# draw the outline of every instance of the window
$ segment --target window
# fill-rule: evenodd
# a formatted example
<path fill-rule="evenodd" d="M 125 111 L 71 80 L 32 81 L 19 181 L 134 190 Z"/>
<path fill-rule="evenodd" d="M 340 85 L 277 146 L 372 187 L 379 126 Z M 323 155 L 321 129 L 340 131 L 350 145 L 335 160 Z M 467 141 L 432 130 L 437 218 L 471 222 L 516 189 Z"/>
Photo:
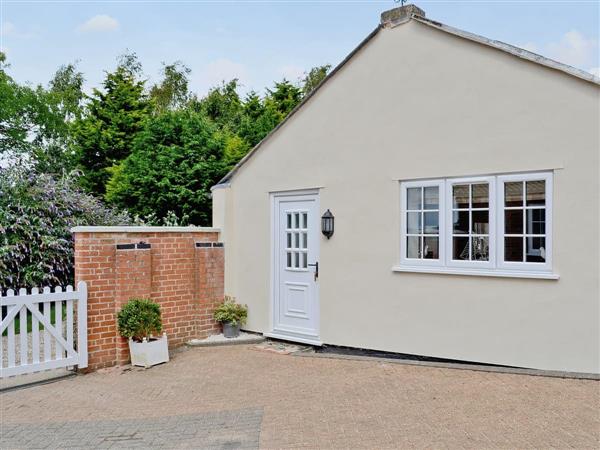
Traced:
<path fill-rule="evenodd" d="M 297 212 L 288 211 L 286 214 L 286 268 L 289 270 L 294 270 L 307 271 L 308 231 L 307 219 L 308 213 L 305 211 L 295 211 Z"/>
<path fill-rule="evenodd" d="M 442 182 L 438 181 L 407 183 L 403 184 L 403 222 L 405 232 L 403 236 L 402 250 L 405 260 L 409 260 L 413 263 L 419 265 L 435 264 L 439 262 L 443 254 L 440 237 L 440 233 L 443 229 L 441 218 L 443 213 L 444 195 Z"/>
<path fill-rule="evenodd" d="M 551 272 L 551 205 L 552 173 L 530 173 L 497 176 L 401 182 L 401 264 L 398 269 L 427 266 L 434 271 L 460 272 L 464 271 L 485 274 L 536 272 Z"/>

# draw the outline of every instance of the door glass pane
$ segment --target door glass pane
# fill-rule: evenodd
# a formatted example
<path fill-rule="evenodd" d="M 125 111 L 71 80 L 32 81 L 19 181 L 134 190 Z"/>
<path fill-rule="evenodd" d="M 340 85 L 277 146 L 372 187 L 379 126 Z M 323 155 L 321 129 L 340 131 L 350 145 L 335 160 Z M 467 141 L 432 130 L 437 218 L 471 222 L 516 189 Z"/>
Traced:
<path fill-rule="evenodd" d="M 505 234 L 523 234 L 523 209 L 512 209 L 510 210 L 505 210 Z"/>
<path fill-rule="evenodd" d="M 422 209 L 421 204 L 422 206 L 421 197 L 421 188 L 407 188 L 407 210 L 418 210 Z"/>
<path fill-rule="evenodd" d="M 302 233 L 302 247 L 303 249 L 307 249 L 307 233 L 305 232 L 306 233 Z"/>
<path fill-rule="evenodd" d="M 469 237 L 453 237 L 453 245 L 452 258 L 455 260 L 469 260 Z"/>
<path fill-rule="evenodd" d="M 307 268 L 307 253 L 302 253 L 302 268 Z"/>
<path fill-rule="evenodd" d="M 424 209 L 439 209 L 439 190 L 437 186 L 431 187 L 424 187 Z"/>
<path fill-rule="evenodd" d="M 504 244 L 505 249 L 504 252 L 504 261 L 523 262 L 523 237 L 505 237 Z"/>
<path fill-rule="evenodd" d="M 529 209 L 526 211 L 527 223 L 527 234 L 545 234 L 545 209 Z"/>
<path fill-rule="evenodd" d="M 545 205 L 545 180 L 540 180 L 538 181 L 526 181 L 526 200 L 527 206 L 540 205 Z"/>
<path fill-rule="evenodd" d="M 472 211 L 472 233 L 477 234 L 489 234 L 489 211 L 485 210 L 481 210 L 479 211 Z"/>
<path fill-rule="evenodd" d="M 287 213 L 287 228 L 290 229 L 292 228 L 292 217 L 291 213 Z"/>
<path fill-rule="evenodd" d="M 300 248 L 300 244 L 299 239 L 300 233 L 294 233 L 294 248 Z"/>
<path fill-rule="evenodd" d="M 436 210 L 436 212 L 424 212 L 424 234 L 439 234 L 439 214 Z"/>
<path fill-rule="evenodd" d="M 545 237 L 526 237 L 526 262 L 531 262 L 544 263 L 546 260 Z"/>
<path fill-rule="evenodd" d="M 453 208 L 469 208 L 469 184 L 465 185 L 453 185 Z"/>
<path fill-rule="evenodd" d="M 291 248 L 292 246 L 292 233 L 288 232 L 287 235 L 287 248 Z"/>
<path fill-rule="evenodd" d="M 300 214 L 298 213 L 294 213 L 294 228 L 298 228 L 300 227 L 300 223 L 299 220 Z"/>
<path fill-rule="evenodd" d="M 425 236 L 424 239 L 424 243 L 423 258 L 428 259 L 439 259 L 439 237 L 433 237 Z"/>
<path fill-rule="evenodd" d="M 295 252 L 297 253 L 294 253 L 295 257 L 295 266 L 293 267 L 298 268 L 300 267 L 299 258 L 299 253 Z"/>
<path fill-rule="evenodd" d="M 421 212 L 408 212 L 407 215 L 407 234 L 420 234 L 422 229 L 421 224 Z"/>
<path fill-rule="evenodd" d="M 453 234 L 468 234 L 469 230 L 469 211 L 455 211 L 452 213 L 453 219 Z"/>
<path fill-rule="evenodd" d="M 486 182 L 481 184 L 472 184 L 472 208 L 489 208 L 489 186 Z"/>
<path fill-rule="evenodd" d="M 489 238 L 486 236 L 478 236 L 476 237 L 472 237 L 471 246 L 471 260 L 478 261 L 489 261 Z"/>
<path fill-rule="evenodd" d="M 508 182 L 504 184 L 505 206 L 509 207 L 522 206 L 523 204 L 523 182 Z"/>
<path fill-rule="evenodd" d="M 303 213 L 302 216 L 302 228 L 306 229 L 307 227 L 307 213 Z"/>
<path fill-rule="evenodd" d="M 420 258 L 421 250 L 421 237 L 417 236 L 408 236 L 407 239 L 407 258 Z"/>
<path fill-rule="evenodd" d="M 287 252 L 287 268 L 291 268 L 292 266 L 292 256 L 291 252 Z"/>

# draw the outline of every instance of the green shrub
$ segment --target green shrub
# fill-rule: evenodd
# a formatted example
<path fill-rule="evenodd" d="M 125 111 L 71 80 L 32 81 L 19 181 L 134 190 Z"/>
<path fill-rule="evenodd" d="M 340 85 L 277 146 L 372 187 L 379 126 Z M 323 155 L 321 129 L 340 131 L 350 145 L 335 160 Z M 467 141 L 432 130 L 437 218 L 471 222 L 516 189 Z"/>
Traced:
<path fill-rule="evenodd" d="M 230 323 L 234 325 L 240 324 L 241 325 L 245 324 L 247 319 L 248 310 L 247 306 L 236 303 L 234 298 L 225 296 L 225 301 L 214 311 L 214 319 L 220 323 Z"/>
<path fill-rule="evenodd" d="M 152 335 L 156 335 L 162 333 L 162 326 L 160 306 L 156 303 L 148 299 L 132 299 L 118 312 L 118 328 L 121 336 L 140 342 L 145 338 L 149 339 Z"/>

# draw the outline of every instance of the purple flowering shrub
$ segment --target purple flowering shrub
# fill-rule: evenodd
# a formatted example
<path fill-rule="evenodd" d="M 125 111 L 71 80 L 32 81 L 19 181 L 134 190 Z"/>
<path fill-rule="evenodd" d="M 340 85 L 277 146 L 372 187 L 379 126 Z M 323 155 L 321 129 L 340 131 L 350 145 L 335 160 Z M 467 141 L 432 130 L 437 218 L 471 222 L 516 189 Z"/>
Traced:
<path fill-rule="evenodd" d="M 73 261 L 73 242 L 70 228 L 74 226 L 93 225 L 126 225 L 132 223 L 129 215 L 106 206 L 98 199 L 84 192 L 77 186 L 76 175 L 66 175 L 57 177 L 32 171 L 25 166 L 18 165 L 8 168 L 0 168 L 0 290 L 13 289 L 24 287 L 64 285 L 73 283 L 74 272 Z"/>

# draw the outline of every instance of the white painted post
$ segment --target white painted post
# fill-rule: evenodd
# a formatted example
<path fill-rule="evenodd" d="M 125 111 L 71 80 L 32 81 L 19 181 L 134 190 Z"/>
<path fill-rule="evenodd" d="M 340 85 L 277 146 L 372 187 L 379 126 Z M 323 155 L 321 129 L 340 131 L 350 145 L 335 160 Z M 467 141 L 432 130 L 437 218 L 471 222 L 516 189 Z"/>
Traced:
<path fill-rule="evenodd" d="M 36 314 L 31 313 L 32 319 L 32 332 L 31 336 L 32 340 L 32 364 L 39 364 L 40 360 L 40 353 L 39 330 L 39 321 L 35 315 Z M 39 311 L 38 303 L 32 301 L 30 308 L 34 308 Z M 37 287 L 32 289 L 32 295 L 39 295 L 39 290 Z"/>
<path fill-rule="evenodd" d="M 77 286 L 77 290 L 79 294 L 78 300 L 77 315 L 78 345 L 77 350 L 79 358 L 78 369 L 86 368 L 88 365 L 87 330 L 87 285 L 84 281 L 80 281 Z"/>
<path fill-rule="evenodd" d="M 54 324 L 57 334 L 63 337 L 62 320 L 62 301 L 60 300 L 55 302 L 54 301 L 55 309 L 55 324 Z M 64 355 L 64 350 L 57 340 L 54 340 L 55 344 L 55 359 L 63 359 Z M 55 292 L 58 293 L 62 292 L 62 287 L 56 285 Z"/>
<path fill-rule="evenodd" d="M 27 336 L 28 338 L 27 321 L 27 306 L 22 306 L 19 313 L 20 327 L 19 331 L 20 337 L 20 365 L 22 366 L 28 364 L 28 343 Z M 23 295 L 27 295 L 26 290 Z"/>
<path fill-rule="evenodd" d="M 51 335 L 46 326 L 44 326 L 44 361 L 48 362 L 52 360 L 51 347 Z M 51 323 L 51 314 L 50 307 L 51 303 L 47 301 L 43 303 L 44 307 L 44 317 L 47 323 Z M 43 294 L 50 294 L 50 287 L 43 287 Z"/>
<path fill-rule="evenodd" d="M 74 325 L 73 323 L 74 319 L 73 310 L 73 304 L 74 300 L 69 298 L 66 302 L 66 324 L 67 328 L 66 333 L 66 341 L 68 345 L 72 348 L 74 347 L 73 336 Z M 71 287 L 68 286 L 67 290 Z"/>

